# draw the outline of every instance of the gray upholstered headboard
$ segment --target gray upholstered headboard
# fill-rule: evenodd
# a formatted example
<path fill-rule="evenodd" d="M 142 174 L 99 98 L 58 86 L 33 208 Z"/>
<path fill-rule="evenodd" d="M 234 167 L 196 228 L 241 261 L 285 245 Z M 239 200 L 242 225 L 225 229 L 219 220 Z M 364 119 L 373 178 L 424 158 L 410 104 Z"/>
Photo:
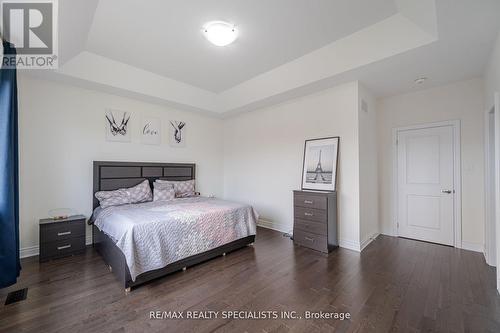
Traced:
<path fill-rule="evenodd" d="M 93 209 L 99 206 L 99 202 L 95 197 L 95 192 L 130 187 L 138 184 L 145 179 L 149 180 L 151 186 L 153 181 L 157 179 L 176 180 L 188 180 L 195 179 L 195 164 L 179 163 L 153 163 L 131 162 L 116 162 L 94 161 L 93 166 Z"/>

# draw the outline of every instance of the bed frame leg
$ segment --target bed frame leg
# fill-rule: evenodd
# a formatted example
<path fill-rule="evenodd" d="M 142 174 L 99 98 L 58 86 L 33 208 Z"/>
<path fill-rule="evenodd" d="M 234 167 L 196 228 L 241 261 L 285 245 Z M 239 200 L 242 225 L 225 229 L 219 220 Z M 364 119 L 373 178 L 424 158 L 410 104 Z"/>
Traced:
<path fill-rule="evenodd" d="M 111 265 L 108 265 L 108 268 L 111 273 L 113 270 L 113 269 Z"/>
<path fill-rule="evenodd" d="M 253 242 L 248 244 L 249 246 L 253 246 L 255 244 Z"/>
<path fill-rule="evenodd" d="M 125 288 L 125 293 L 126 295 L 130 293 L 131 291 L 131 287 L 127 287 L 129 288 Z"/>
<path fill-rule="evenodd" d="M 222 256 L 226 256 L 226 255 L 225 251 L 223 254 L 222 252 Z"/>
<path fill-rule="evenodd" d="M 187 267 L 183 267 L 182 270 L 185 271 L 187 270 Z"/>

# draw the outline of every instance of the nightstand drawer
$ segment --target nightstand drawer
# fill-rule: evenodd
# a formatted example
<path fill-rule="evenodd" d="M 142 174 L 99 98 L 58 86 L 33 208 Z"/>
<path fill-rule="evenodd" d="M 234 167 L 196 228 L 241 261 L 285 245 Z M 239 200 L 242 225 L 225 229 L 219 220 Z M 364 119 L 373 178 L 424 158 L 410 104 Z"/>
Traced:
<path fill-rule="evenodd" d="M 297 229 L 311 233 L 313 233 L 319 235 L 327 236 L 327 224 L 322 222 L 316 222 L 297 219 L 296 218 L 294 225 L 294 229 Z"/>
<path fill-rule="evenodd" d="M 324 222 L 326 223 L 327 219 L 327 211 L 307 208 L 301 207 L 295 207 L 294 211 L 294 215 L 296 219 L 309 220 L 311 221 Z"/>
<path fill-rule="evenodd" d="M 327 237 L 325 236 L 318 235 L 300 230 L 294 230 L 294 242 L 299 245 L 310 248 L 315 250 L 328 253 Z"/>
<path fill-rule="evenodd" d="M 297 206 L 316 209 L 325 210 L 327 209 L 327 198 L 325 197 L 318 196 L 314 195 L 302 194 L 296 194 L 294 197 L 294 205 Z"/>
<path fill-rule="evenodd" d="M 41 225 L 40 230 L 40 236 L 41 242 L 46 243 L 56 241 L 63 240 L 85 236 L 85 220 L 80 220 L 82 221 L 78 221 L 55 223 Z"/>
<path fill-rule="evenodd" d="M 40 260 L 44 260 L 53 259 L 77 253 L 85 249 L 85 235 L 80 237 L 40 244 Z"/>

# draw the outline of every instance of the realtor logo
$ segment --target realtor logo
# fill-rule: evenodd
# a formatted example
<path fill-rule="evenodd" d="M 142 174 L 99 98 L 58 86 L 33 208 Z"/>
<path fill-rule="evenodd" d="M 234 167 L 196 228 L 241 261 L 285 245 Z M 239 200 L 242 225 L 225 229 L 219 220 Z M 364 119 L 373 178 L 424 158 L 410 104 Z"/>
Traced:
<path fill-rule="evenodd" d="M 33 0 L 29 1 L 17 0 L 1 0 L 2 37 L 7 41 L 15 45 L 17 53 L 16 59 L 12 58 L 4 57 L 3 62 L 3 66 L 10 67 L 16 66 L 21 69 L 56 69 L 58 64 L 57 59 L 58 47 L 57 4 L 57 0 Z"/>

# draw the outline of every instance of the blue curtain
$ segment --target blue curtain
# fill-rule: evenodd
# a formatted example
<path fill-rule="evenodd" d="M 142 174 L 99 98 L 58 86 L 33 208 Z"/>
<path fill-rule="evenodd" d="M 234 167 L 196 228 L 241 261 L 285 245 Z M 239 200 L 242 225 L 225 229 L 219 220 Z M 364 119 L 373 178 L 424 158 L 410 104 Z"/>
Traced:
<path fill-rule="evenodd" d="M 2 66 L 0 73 L 0 288 L 6 287 L 15 283 L 20 272 L 19 245 L 19 203 L 18 194 L 19 190 L 18 183 L 18 110 L 16 69 Z M 12 44 L 2 41 L 4 52 L 4 57 L 15 57 L 16 51 Z"/>

